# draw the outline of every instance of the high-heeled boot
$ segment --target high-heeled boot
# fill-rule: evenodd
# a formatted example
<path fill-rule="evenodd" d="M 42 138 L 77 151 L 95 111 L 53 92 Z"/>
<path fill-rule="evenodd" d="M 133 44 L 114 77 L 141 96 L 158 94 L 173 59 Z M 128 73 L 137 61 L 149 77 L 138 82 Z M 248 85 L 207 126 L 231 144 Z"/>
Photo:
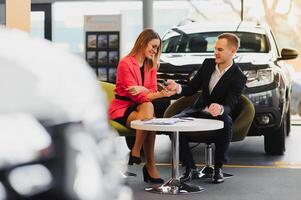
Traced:
<path fill-rule="evenodd" d="M 144 164 L 143 170 L 143 174 L 144 182 L 150 183 L 161 184 L 159 183 L 164 183 L 164 180 L 160 178 L 152 178 L 149 174 L 147 170 L 145 165 Z"/>
<path fill-rule="evenodd" d="M 133 165 L 134 163 L 138 165 L 141 163 L 141 157 L 138 157 L 132 156 L 132 152 L 130 152 L 129 157 L 128 165 Z"/>

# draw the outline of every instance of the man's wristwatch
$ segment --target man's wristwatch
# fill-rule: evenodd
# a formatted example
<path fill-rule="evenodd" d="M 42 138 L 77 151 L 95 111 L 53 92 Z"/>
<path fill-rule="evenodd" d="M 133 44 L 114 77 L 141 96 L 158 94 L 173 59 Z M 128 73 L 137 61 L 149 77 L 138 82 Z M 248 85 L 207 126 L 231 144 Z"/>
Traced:
<path fill-rule="evenodd" d="M 220 105 L 221 108 L 220 115 L 223 115 L 224 111 L 224 109 L 223 105 Z"/>

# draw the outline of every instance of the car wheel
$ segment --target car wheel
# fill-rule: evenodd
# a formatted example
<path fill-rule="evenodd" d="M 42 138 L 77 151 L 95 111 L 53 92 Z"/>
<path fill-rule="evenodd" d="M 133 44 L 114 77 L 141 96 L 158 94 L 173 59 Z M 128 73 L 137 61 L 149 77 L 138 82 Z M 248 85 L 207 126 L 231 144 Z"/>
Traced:
<path fill-rule="evenodd" d="M 289 136 L 291 131 L 291 117 L 290 110 L 290 106 L 289 104 L 287 115 L 286 117 L 287 121 L 287 128 L 286 135 Z"/>
<path fill-rule="evenodd" d="M 287 127 L 287 123 L 286 114 L 285 117 L 282 121 L 282 123 L 279 129 L 275 131 L 267 133 L 264 137 L 264 145 L 266 154 L 271 155 L 283 155 L 285 151 L 285 142 Z"/>

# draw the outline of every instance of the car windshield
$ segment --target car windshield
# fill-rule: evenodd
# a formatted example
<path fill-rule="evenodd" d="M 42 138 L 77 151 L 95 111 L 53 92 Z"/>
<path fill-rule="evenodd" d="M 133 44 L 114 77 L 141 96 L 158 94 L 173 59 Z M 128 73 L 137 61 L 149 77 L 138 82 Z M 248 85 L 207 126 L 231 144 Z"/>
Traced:
<path fill-rule="evenodd" d="M 221 34 L 221 32 L 196 33 L 188 34 L 179 31 L 178 33 L 172 32 L 168 33 L 164 39 L 163 37 L 163 44 L 162 53 L 213 53 L 217 36 Z M 267 53 L 269 50 L 265 34 L 261 34 L 246 32 L 234 32 L 240 39 L 240 47 L 238 52 L 246 52 Z"/>

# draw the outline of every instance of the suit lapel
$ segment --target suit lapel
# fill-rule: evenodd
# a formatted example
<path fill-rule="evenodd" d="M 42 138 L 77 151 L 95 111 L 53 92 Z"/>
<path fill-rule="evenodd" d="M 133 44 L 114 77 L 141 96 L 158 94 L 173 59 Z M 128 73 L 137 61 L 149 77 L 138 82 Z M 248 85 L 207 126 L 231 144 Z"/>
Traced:
<path fill-rule="evenodd" d="M 206 92 L 209 96 L 209 84 L 213 71 L 214 73 L 215 68 L 215 64 L 213 65 L 208 65 L 208 72 L 203 74 L 205 75 L 204 79 L 203 90 L 206 90 Z"/>
<path fill-rule="evenodd" d="M 131 59 L 132 65 L 133 63 L 133 70 L 135 78 L 138 82 L 138 85 L 142 85 L 142 79 L 140 71 L 140 68 L 135 58 L 132 56 Z"/>

